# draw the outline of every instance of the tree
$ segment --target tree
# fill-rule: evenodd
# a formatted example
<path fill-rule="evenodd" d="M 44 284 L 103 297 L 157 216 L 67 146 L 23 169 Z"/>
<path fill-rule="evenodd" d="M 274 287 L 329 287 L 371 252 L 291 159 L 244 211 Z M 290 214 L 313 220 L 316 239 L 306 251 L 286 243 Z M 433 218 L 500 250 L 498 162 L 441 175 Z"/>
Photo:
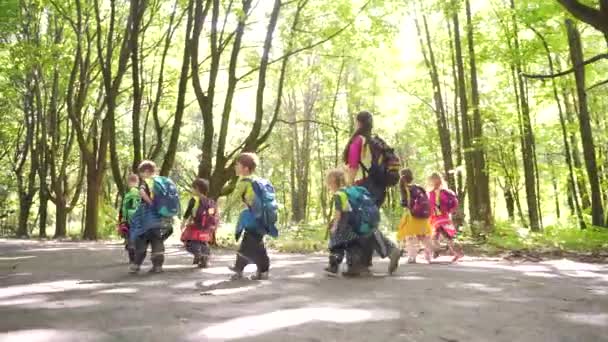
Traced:
<path fill-rule="evenodd" d="M 571 20 L 566 20 L 566 25 L 570 50 L 570 56 L 574 71 L 578 100 L 580 132 L 582 140 L 584 157 L 591 190 L 592 220 L 593 225 L 600 226 L 605 226 L 601 190 L 595 151 L 595 147 L 590 117 L 587 100 L 587 95 L 585 85 L 585 70 L 583 64 L 583 58 L 582 45 L 580 39 L 580 34 Z"/>

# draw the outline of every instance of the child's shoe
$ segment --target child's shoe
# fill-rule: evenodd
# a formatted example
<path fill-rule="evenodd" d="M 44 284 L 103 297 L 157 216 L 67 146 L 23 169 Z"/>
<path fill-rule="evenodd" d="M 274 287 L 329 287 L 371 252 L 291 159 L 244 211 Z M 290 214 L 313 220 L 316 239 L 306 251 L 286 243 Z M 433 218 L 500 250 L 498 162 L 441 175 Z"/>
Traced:
<path fill-rule="evenodd" d="M 242 279 L 243 277 L 242 271 L 237 271 L 235 267 L 236 266 L 228 266 L 228 269 L 233 272 L 235 273 L 230 276 L 230 280 L 234 280 L 233 281 Z"/>
<path fill-rule="evenodd" d="M 416 258 L 414 257 L 409 257 L 407 263 L 410 264 L 416 264 Z"/>
<path fill-rule="evenodd" d="M 131 274 L 135 274 L 139 273 L 140 269 L 140 266 L 135 264 L 130 264 L 129 267 L 129 273 Z"/>
<path fill-rule="evenodd" d="M 198 268 L 207 268 L 208 266 L 208 257 L 204 256 L 201 256 L 198 260 Z"/>
<path fill-rule="evenodd" d="M 324 270 L 328 276 L 332 276 L 334 277 L 338 275 L 338 265 L 329 265 L 329 266 L 324 269 Z"/>
<path fill-rule="evenodd" d="M 455 263 L 456 262 L 463 257 L 464 257 L 464 254 L 462 252 L 458 251 L 456 252 L 454 252 L 454 257 L 452 259 L 452 263 Z"/>
<path fill-rule="evenodd" d="M 269 279 L 269 273 L 267 272 L 257 272 L 253 275 L 251 275 L 249 279 L 254 281 L 267 280 Z"/>
<path fill-rule="evenodd" d="M 401 252 L 398 248 L 393 248 L 389 255 L 389 259 L 390 259 L 388 271 L 389 275 L 391 275 L 395 272 L 399 265 L 399 261 L 401 257 Z"/>
<path fill-rule="evenodd" d="M 149 273 L 158 274 L 163 272 L 162 266 L 158 265 L 154 266 L 149 270 Z"/>
<path fill-rule="evenodd" d="M 194 256 L 193 258 L 192 265 L 196 265 L 199 264 L 200 260 L 201 259 L 197 256 Z"/>

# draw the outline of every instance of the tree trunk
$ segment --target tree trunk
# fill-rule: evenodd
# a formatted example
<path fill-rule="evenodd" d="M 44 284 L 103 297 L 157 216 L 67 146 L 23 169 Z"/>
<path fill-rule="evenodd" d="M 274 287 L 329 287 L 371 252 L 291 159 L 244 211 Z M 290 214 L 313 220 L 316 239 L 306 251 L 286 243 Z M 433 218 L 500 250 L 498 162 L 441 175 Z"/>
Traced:
<path fill-rule="evenodd" d="M 446 178 L 450 189 L 456 189 L 453 174 L 453 168 L 452 151 L 449 127 L 441 87 L 438 70 L 436 63 L 426 16 L 422 15 L 424 30 L 424 36 L 426 39 L 426 50 L 428 50 L 428 58 L 423 41 L 423 35 L 419 27 L 417 18 L 415 20 L 420 41 L 420 45 L 431 80 L 433 91 L 433 96 L 435 107 L 434 109 L 442 156 L 444 171 L 444 175 Z"/>
<path fill-rule="evenodd" d="M 568 167 L 568 188 L 571 196 L 568 196 L 569 202 L 573 210 L 579 221 L 579 227 L 584 230 L 586 226 L 583 218 L 583 214 L 580 205 L 576 187 L 576 182 L 571 152 L 571 147 L 568 138 L 568 131 L 563 108 L 559 96 L 557 85 L 554 78 L 551 80 L 554 98 L 557 104 L 563 143 L 565 160 Z M 548 43 L 542 34 L 537 30 L 531 27 L 531 28 L 537 35 L 540 38 L 545 50 L 550 72 L 551 74 L 555 74 L 553 59 L 551 55 Z M 552 168 L 553 183 L 556 199 L 556 208 L 559 219 L 559 202 L 557 198 L 557 186 L 554 171 Z"/>
<path fill-rule="evenodd" d="M 481 115 L 479 100 L 479 94 L 477 78 L 476 58 L 474 46 L 473 29 L 472 18 L 469 0 L 466 0 L 467 32 L 469 52 L 471 81 L 471 98 L 473 107 L 472 134 L 474 149 L 472 157 L 474 166 L 475 184 L 474 192 L 477 199 L 475 202 L 477 208 L 474 208 L 476 220 L 481 224 L 481 228 L 486 232 L 491 231 L 493 226 L 489 176 L 486 166 L 485 148 L 483 142 L 483 121 Z"/>
<path fill-rule="evenodd" d="M 517 22 L 515 15 L 515 5 L 514 0 L 511 0 L 511 8 L 513 11 L 513 19 L 514 35 L 513 40 L 515 52 L 515 59 L 516 81 L 518 85 L 520 104 L 520 118 L 521 145 L 524 170 L 524 177 L 526 193 L 526 200 L 528 208 L 528 215 L 531 231 L 540 231 L 539 211 L 537 197 L 537 190 L 535 170 L 534 136 L 530 116 L 530 110 L 522 74 L 521 57 L 519 45 Z"/>
<path fill-rule="evenodd" d="M 466 173 L 466 186 L 469 208 L 469 221 L 471 224 L 471 228 L 474 235 L 479 235 L 479 231 L 477 223 L 477 210 L 478 206 L 477 201 L 478 200 L 475 188 L 476 183 L 474 167 L 471 149 L 472 148 L 470 122 L 468 112 L 468 102 L 462 50 L 458 13 L 455 9 L 452 17 L 454 32 L 454 37 L 455 57 L 457 69 L 458 83 L 457 89 L 459 94 L 460 109 L 462 132 L 462 142 Z"/>
<path fill-rule="evenodd" d="M 88 240 L 96 240 L 98 236 L 99 210 L 99 202 L 103 195 L 103 182 L 104 171 L 96 169 L 95 161 L 87 163 L 86 213 L 85 224 L 83 235 L 83 239 Z"/>
<path fill-rule="evenodd" d="M 579 125 L 582 142 L 586 168 L 591 190 L 592 223 L 596 226 L 605 226 L 603 205 L 602 204 L 602 196 L 595 152 L 595 146 L 593 138 L 590 115 L 587 102 L 587 96 L 585 88 L 585 72 L 583 64 L 583 54 L 580 34 L 571 20 L 567 19 L 565 23 L 567 28 L 570 51 L 570 56 L 574 70 L 578 98 L 579 112 Z"/>
<path fill-rule="evenodd" d="M 582 163 L 578 140 L 575 132 L 569 132 L 569 137 L 572 154 L 572 160 L 574 167 L 574 172 L 576 176 L 576 183 L 578 190 L 578 194 L 583 211 L 591 208 L 591 202 Z M 574 94 L 570 94 L 564 90 L 563 93 L 564 102 L 566 109 L 566 114 L 567 124 L 570 126 L 578 126 L 575 117 L 575 112 L 578 117 L 578 111 L 575 110 L 570 101 L 570 95 L 574 96 Z"/>
<path fill-rule="evenodd" d="M 68 212 L 66 203 L 64 198 L 57 199 L 56 208 L 55 230 L 54 239 L 58 239 L 66 237 L 67 233 L 67 220 Z"/>
<path fill-rule="evenodd" d="M 508 187 L 508 186 L 503 189 L 505 202 L 508 215 L 510 221 L 515 221 L 515 201 L 513 195 L 511 191 Z"/>

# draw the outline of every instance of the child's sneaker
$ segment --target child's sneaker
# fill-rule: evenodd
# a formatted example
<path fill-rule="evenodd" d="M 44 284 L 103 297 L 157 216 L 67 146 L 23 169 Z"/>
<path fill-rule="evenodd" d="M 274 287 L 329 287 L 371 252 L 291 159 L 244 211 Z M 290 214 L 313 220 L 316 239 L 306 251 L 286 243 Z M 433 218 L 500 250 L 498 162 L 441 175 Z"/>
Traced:
<path fill-rule="evenodd" d="M 327 267 L 324 270 L 328 276 L 334 276 L 332 277 L 338 276 L 338 266 L 336 265 L 331 265 Z"/>
<path fill-rule="evenodd" d="M 268 272 L 257 272 L 253 275 L 251 275 L 249 279 L 254 281 L 267 280 L 269 279 L 269 275 Z"/>
<path fill-rule="evenodd" d="M 389 275 L 391 275 L 395 272 L 399 265 L 399 261 L 401 257 L 401 252 L 398 248 L 393 248 L 389 255 L 389 259 L 390 259 L 388 271 Z"/>
<path fill-rule="evenodd" d="M 416 264 L 416 258 L 410 257 L 409 259 L 408 257 L 407 263 L 410 264 Z"/>
<path fill-rule="evenodd" d="M 239 280 L 243 278 L 243 276 L 242 271 L 237 271 L 235 267 L 236 266 L 228 266 L 228 269 L 233 272 L 235 273 L 230 276 L 230 280 Z"/>
<path fill-rule="evenodd" d="M 153 266 L 149 271 L 149 273 L 156 274 L 163 273 L 163 271 L 162 266 Z"/>
<path fill-rule="evenodd" d="M 140 266 L 135 264 L 130 264 L 129 267 L 129 273 L 131 274 L 135 274 L 139 273 L 140 269 Z"/>
<path fill-rule="evenodd" d="M 198 268 L 208 268 L 208 257 L 204 256 L 201 256 L 198 260 Z"/>
<path fill-rule="evenodd" d="M 197 256 L 194 256 L 193 258 L 192 265 L 196 265 L 199 264 L 200 260 L 201 259 Z"/>
<path fill-rule="evenodd" d="M 455 254 L 453 258 L 452 259 L 452 263 L 455 263 L 456 262 L 463 257 L 464 257 L 464 254 L 461 252 L 455 252 Z"/>

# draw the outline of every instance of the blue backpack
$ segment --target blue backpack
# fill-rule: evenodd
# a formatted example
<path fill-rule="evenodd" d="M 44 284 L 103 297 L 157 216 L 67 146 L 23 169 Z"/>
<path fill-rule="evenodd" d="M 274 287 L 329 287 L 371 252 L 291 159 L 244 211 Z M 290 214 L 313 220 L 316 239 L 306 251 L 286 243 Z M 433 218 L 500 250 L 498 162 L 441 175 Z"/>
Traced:
<path fill-rule="evenodd" d="M 355 233 L 359 235 L 367 235 L 377 229 L 380 221 L 380 214 L 378 206 L 375 204 L 375 200 L 366 188 L 359 186 L 352 186 L 344 189 L 343 191 L 347 194 L 348 200 L 352 210 L 348 220 Z"/>
<path fill-rule="evenodd" d="M 278 207 L 275 190 L 272 184 L 266 179 L 257 178 L 250 180 L 255 194 L 254 204 L 249 208 L 253 213 L 258 225 L 266 231 L 266 233 L 273 237 L 278 237 L 278 231 L 276 227 L 276 223 L 278 219 Z"/>
<path fill-rule="evenodd" d="M 160 216 L 166 218 L 172 218 L 176 216 L 180 213 L 180 203 L 178 191 L 176 185 L 170 178 L 162 176 L 157 176 L 153 178 L 153 187 L 152 191 L 153 195 L 153 206 Z"/>

